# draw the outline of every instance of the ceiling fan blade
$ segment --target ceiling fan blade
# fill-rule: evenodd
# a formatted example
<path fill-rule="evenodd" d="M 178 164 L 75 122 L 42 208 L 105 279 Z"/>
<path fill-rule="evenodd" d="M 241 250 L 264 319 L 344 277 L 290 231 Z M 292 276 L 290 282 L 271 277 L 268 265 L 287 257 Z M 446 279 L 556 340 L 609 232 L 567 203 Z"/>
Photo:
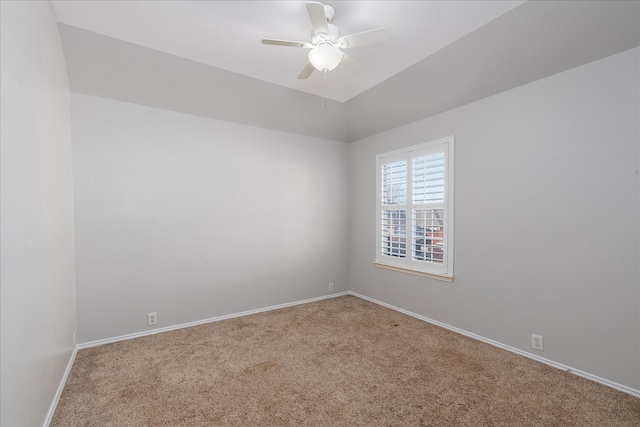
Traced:
<path fill-rule="evenodd" d="M 297 79 L 307 79 L 315 69 L 313 65 L 311 63 L 307 63 L 307 64 L 300 73 L 297 77 Z"/>
<path fill-rule="evenodd" d="M 291 41 L 272 39 L 262 39 L 262 43 L 265 44 L 271 45 L 288 46 L 294 47 L 309 48 L 314 47 L 309 43 L 305 42 Z"/>
<path fill-rule="evenodd" d="M 366 70 L 366 66 L 347 55 L 345 53 L 340 63 L 340 65 L 357 75 L 363 74 Z"/>
<path fill-rule="evenodd" d="M 311 22 L 314 32 L 317 34 L 323 33 L 324 34 L 329 34 L 329 29 L 325 12 L 324 5 L 318 2 L 307 2 L 306 6 Z"/>
<path fill-rule="evenodd" d="M 386 28 L 382 27 L 379 28 L 349 35 L 342 37 L 338 40 L 338 43 L 341 48 L 348 48 L 374 43 L 385 41 L 388 39 Z"/>

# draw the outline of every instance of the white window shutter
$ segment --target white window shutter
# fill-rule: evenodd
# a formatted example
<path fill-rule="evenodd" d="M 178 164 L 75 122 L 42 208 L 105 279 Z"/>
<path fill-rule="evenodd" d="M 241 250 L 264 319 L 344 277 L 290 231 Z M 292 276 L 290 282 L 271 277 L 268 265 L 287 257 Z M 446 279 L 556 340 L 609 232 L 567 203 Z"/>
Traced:
<path fill-rule="evenodd" d="M 443 139 L 379 155 L 377 159 L 377 187 L 379 198 L 377 206 L 376 263 L 399 268 L 404 271 L 416 271 L 452 279 L 453 242 L 453 136 Z"/>

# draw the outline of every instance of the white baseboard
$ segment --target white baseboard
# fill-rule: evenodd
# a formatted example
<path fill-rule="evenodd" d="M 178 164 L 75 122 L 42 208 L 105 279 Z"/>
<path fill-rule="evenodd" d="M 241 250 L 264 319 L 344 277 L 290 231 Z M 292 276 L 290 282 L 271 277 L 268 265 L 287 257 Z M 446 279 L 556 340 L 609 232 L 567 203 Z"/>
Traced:
<path fill-rule="evenodd" d="M 640 391 L 632 388 L 571 367 L 518 349 L 467 331 L 437 321 L 400 308 L 348 290 L 348 295 L 352 295 L 421 320 L 452 331 L 489 344 L 494 346 L 545 364 L 553 367 L 596 382 L 631 395 L 640 398 Z"/>
<path fill-rule="evenodd" d="M 640 391 L 562 364 L 535 355 L 481 336 L 443 323 L 391 305 L 352 291 L 346 291 L 314 298 L 231 314 L 172 326 L 153 330 L 83 343 L 76 345 L 68 363 L 67 367 L 52 403 L 44 423 L 44 427 L 48 427 L 51 421 L 74 362 L 78 351 L 84 349 L 102 345 L 160 333 L 205 324 L 279 309 L 347 295 L 351 295 L 371 302 L 452 331 L 492 345 L 499 348 L 512 352 L 548 365 L 602 384 L 612 388 L 640 398 Z"/>
<path fill-rule="evenodd" d="M 345 291 L 326 295 L 309 299 L 287 303 L 226 315 L 176 325 L 152 330 L 104 339 L 79 344 L 77 349 L 84 349 L 102 345 L 156 334 L 184 328 L 235 318 L 274 310 L 304 304 L 341 296 L 348 295 L 349 291 Z"/>
<path fill-rule="evenodd" d="M 262 308 L 238 313 L 211 318 L 198 321 L 181 324 L 149 331 L 121 336 L 79 344 L 76 345 L 68 363 L 67 367 L 57 390 L 44 423 L 42 427 L 48 427 L 52 419 L 60 399 L 61 395 L 70 373 L 77 354 L 79 350 L 116 342 L 155 334 L 188 327 L 239 317 L 309 303 L 350 294 L 345 291 L 314 298 Z"/>
<path fill-rule="evenodd" d="M 51 422 L 66 383 L 70 373 L 76 357 L 78 350 L 78 345 L 76 345 L 71 355 L 64 373 L 46 417 L 43 426 L 48 427 Z"/>

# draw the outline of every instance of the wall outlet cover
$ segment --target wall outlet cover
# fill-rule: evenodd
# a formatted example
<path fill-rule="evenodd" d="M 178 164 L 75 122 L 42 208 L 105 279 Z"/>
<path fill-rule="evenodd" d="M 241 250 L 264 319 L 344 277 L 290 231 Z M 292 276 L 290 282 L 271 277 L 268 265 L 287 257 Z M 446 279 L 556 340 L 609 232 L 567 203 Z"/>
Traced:
<path fill-rule="evenodd" d="M 534 334 L 532 334 L 532 348 L 541 351 L 543 351 L 543 336 Z"/>
<path fill-rule="evenodd" d="M 157 324 L 157 313 L 155 312 L 151 312 L 147 314 L 147 321 L 148 325 L 153 325 Z"/>

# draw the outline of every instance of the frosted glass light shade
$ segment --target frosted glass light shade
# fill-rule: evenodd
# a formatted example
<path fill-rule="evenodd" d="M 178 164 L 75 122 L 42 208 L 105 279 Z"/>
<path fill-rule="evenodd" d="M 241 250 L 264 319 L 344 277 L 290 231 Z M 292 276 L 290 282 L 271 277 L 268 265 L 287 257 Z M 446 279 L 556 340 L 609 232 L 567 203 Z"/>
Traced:
<path fill-rule="evenodd" d="M 326 72 L 333 70 L 341 61 L 344 55 L 338 48 L 328 44 L 324 44 L 315 47 L 309 52 L 308 57 L 310 63 L 319 71 Z"/>

